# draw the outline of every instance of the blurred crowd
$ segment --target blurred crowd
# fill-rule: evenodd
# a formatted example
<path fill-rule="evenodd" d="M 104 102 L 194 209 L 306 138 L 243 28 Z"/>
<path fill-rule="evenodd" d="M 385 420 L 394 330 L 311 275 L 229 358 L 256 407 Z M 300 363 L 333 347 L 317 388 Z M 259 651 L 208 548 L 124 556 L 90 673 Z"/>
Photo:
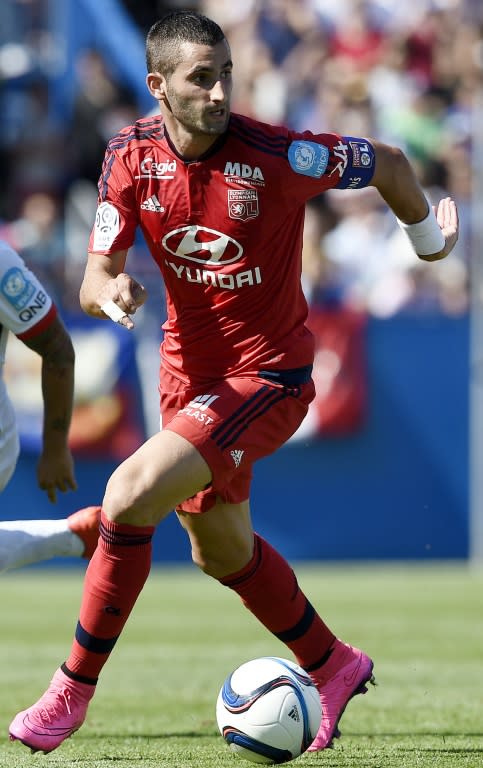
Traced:
<path fill-rule="evenodd" d="M 303 277 L 307 297 L 312 306 L 334 304 L 359 308 L 376 317 L 389 317 L 399 312 L 439 312 L 458 316 L 468 311 L 475 196 L 474 169 L 475 144 L 481 140 L 475 127 L 483 89 L 483 3 L 479 0 L 243 0 L 201 0 L 191 3 L 145 0 L 109 0 L 119 4 L 143 37 L 153 22 L 166 11 L 180 7 L 197 9 L 218 21 L 229 38 L 235 63 L 233 110 L 273 123 L 316 132 L 333 131 L 346 135 L 373 136 L 403 148 L 414 165 L 432 203 L 449 194 L 457 201 L 461 222 L 461 238 L 454 252 L 444 261 L 433 266 L 416 260 L 394 217 L 373 190 L 326 193 L 307 205 Z M 137 96 L 116 73 L 101 46 L 84 48 L 77 55 L 72 84 L 72 107 L 66 120 L 59 120 L 51 107 L 52 73 L 59 65 L 59 53 L 50 38 L 49 0 L 2 0 L 0 7 L 0 107 L 2 115 L 0 146 L 3 180 L 0 192 L 0 234 L 23 254 L 62 305 L 74 309 L 96 202 L 96 183 L 108 138 L 141 115 Z M 141 243 L 133 248 L 133 272 L 148 284 L 158 279 Z M 63 0 L 66 6 L 81 0 Z"/>

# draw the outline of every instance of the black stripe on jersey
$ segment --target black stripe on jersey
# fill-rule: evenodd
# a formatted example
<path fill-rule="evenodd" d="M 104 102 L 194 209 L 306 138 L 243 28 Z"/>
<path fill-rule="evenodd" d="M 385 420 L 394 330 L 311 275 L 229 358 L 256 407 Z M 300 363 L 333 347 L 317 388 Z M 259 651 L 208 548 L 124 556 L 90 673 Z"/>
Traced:
<path fill-rule="evenodd" d="M 254 420 L 264 414 L 270 408 L 281 400 L 288 396 L 283 390 L 273 389 L 269 387 L 263 386 L 247 401 L 224 422 L 218 429 L 214 431 L 212 436 L 218 446 L 223 449 L 230 447 L 248 427 Z"/>
<path fill-rule="evenodd" d="M 286 137 L 280 137 L 280 140 L 276 139 L 272 146 L 267 141 L 265 137 L 260 133 L 260 139 L 257 134 L 248 130 L 236 123 L 232 123 L 230 127 L 230 132 L 244 143 L 260 151 L 273 156 L 287 158 L 287 141 Z"/>
<path fill-rule="evenodd" d="M 276 136 L 270 136 L 260 129 L 248 124 L 241 120 L 234 117 L 229 126 L 236 128 L 239 132 L 256 141 L 258 140 L 274 149 L 286 147 L 288 139 L 287 135 L 283 134 L 279 134 Z"/>
<path fill-rule="evenodd" d="M 231 131 L 233 135 L 238 137 L 243 143 L 256 149 L 266 154 L 274 156 L 283 158 L 287 159 L 287 153 L 285 149 L 283 150 L 276 151 L 268 148 L 255 141 L 250 140 L 245 136 L 237 131 L 238 130 L 232 128 Z"/>
<path fill-rule="evenodd" d="M 106 153 L 105 159 L 103 165 L 101 175 L 98 184 L 99 195 L 101 200 L 105 199 L 107 192 L 107 187 L 108 179 L 110 175 L 112 166 L 115 159 L 115 155 L 112 151 L 108 154 Z"/>
<path fill-rule="evenodd" d="M 148 138 L 160 132 L 164 129 L 164 125 L 159 119 L 159 118 L 148 123 L 141 125 L 137 123 L 131 126 L 131 130 L 128 134 L 119 133 L 108 142 L 108 149 L 118 149 L 124 147 L 133 140 L 138 140 Z"/>

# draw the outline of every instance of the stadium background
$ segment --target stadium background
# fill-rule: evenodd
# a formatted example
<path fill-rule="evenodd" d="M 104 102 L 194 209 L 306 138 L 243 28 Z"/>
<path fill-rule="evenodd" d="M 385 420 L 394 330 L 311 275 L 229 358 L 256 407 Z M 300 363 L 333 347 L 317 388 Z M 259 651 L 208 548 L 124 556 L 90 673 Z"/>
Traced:
<path fill-rule="evenodd" d="M 160 282 L 141 241 L 130 252 L 131 271 L 146 284 L 151 295 L 132 336 L 110 323 L 97 323 L 79 315 L 77 297 L 96 200 L 96 182 L 106 142 L 119 128 L 155 108 L 144 85 L 144 36 L 151 23 L 170 8 L 192 7 L 213 17 L 223 26 L 232 46 L 235 69 L 234 110 L 293 127 L 380 137 L 405 148 L 432 202 L 449 193 L 459 203 L 461 238 L 452 256 L 435 266 L 417 262 L 387 209 L 373 191 L 328 193 L 308 206 L 303 279 L 318 343 L 316 374 L 319 396 L 304 426 L 288 445 L 256 468 L 253 503 L 254 525 L 291 559 L 466 559 L 483 547 L 473 540 L 480 530 L 473 496 L 479 445 L 470 428 L 478 383 L 478 350 L 474 350 L 475 286 L 480 262 L 479 198 L 481 88 L 483 68 L 483 9 L 477 0 L 407 0 L 265 0 L 236 3 L 214 0 L 189 4 L 111 0 L 3 0 L 0 9 L 0 155 L 4 181 L 0 190 L 0 236 L 10 242 L 35 269 L 56 300 L 72 332 L 77 352 L 76 407 L 72 432 L 80 488 L 51 507 L 34 484 L 40 422 L 39 362 L 13 338 L 9 343 L 6 377 L 17 408 L 23 449 L 17 472 L 1 499 L 2 518 L 62 516 L 83 505 L 99 502 L 110 470 L 157 425 L 157 350 L 164 311 Z M 189 549 L 172 515 L 156 532 L 155 559 L 161 562 L 189 560 Z"/>

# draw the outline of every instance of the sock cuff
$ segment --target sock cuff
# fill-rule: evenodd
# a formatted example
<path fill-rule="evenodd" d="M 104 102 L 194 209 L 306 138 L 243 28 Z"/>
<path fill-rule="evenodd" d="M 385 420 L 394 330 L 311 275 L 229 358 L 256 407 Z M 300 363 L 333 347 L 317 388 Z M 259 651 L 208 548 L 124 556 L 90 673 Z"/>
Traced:
<path fill-rule="evenodd" d="M 254 551 L 251 559 L 242 569 L 219 580 L 221 584 L 230 588 L 236 588 L 238 585 L 247 580 L 257 571 L 261 563 L 263 551 L 263 545 L 267 543 L 256 533 L 254 533 Z"/>
<path fill-rule="evenodd" d="M 109 543 L 141 544 L 150 542 L 155 530 L 155 526 L 138 526 L 110 521 L 101 510 L 100 529 L 100 536 Z"/>
<path fill-rule="evenodd" d="M 67 666 L 65 661 L 60 667 L 61 671 L 69 678 L 73 681 L 89 685 L 95 686 L 98 682 L 98 678 L 92 678 L 77 674 L 71 671 Z"/>

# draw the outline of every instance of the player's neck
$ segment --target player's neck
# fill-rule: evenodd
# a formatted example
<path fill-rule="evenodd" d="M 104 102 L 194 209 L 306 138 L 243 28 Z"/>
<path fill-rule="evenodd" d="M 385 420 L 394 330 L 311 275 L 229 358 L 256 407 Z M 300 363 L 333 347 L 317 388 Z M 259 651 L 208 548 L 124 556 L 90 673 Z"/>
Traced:
<path fill-rule="evenodd" d="M 166 132 L 169 140 L 178 155 L 185 160 L 195 160 L 206 154 L 210 149 L 219 139 L 219 134 L 206 134 L 198 133 L 194 134 L 187 131 L 183 126 L 176 122 L 168 120 L 165 115 Z"/>

